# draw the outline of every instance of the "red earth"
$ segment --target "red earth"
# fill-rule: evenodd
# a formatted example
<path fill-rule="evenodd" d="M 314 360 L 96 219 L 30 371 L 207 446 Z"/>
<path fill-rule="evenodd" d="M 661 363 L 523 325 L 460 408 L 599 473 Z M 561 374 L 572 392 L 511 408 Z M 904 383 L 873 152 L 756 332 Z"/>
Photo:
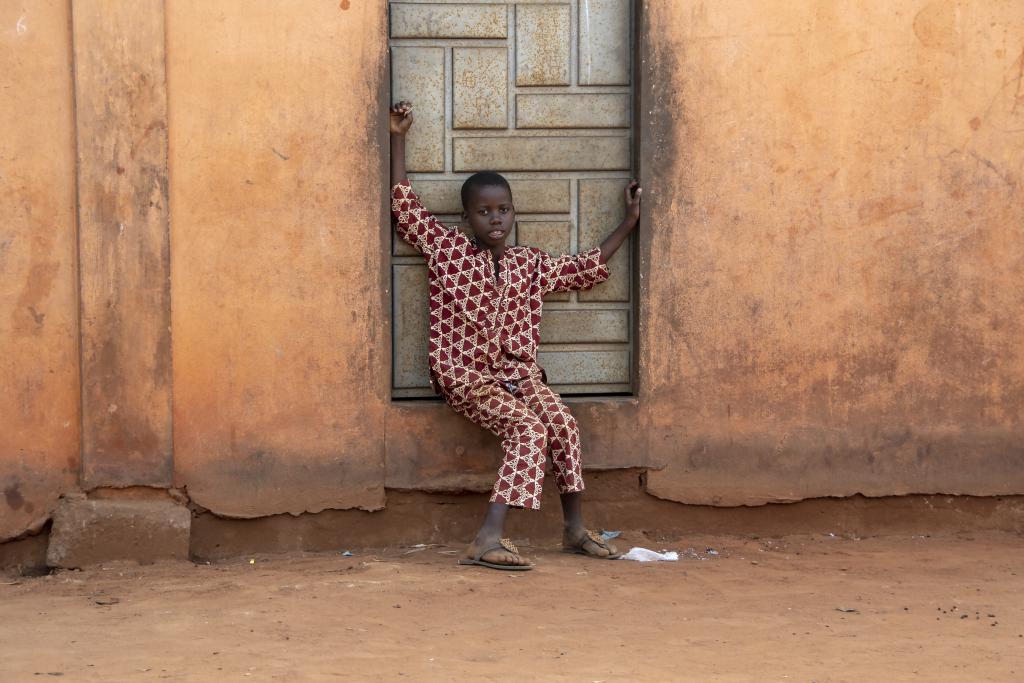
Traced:
<path fill-rule="evenodd" d="M 537 566 L 532 572 L 512 573 L 455 566 L 459 548 L 440 546 L 354 549 L 351 557 L 330 553 L 246 557 L 217 564 L 114 564 L 35 577 L 0 578 L 0 681 L 134 681 L 280 680 L 284 681 L 510 679 L 565 681 L 649 680 L 800 681 L 927 680 L 1024 681 L 1024 543 L 1019 535 L 990 532 L 942 536 L 888 536 L 859 539 L 822 535 L 753 539 L 717 536 L 666 539 L 627 534 L 622 544 L 683 551 L 679 562 L 643 564 L 624 561 L 601 561 L 559 553 L 555 547 L 526 547 Z"/>

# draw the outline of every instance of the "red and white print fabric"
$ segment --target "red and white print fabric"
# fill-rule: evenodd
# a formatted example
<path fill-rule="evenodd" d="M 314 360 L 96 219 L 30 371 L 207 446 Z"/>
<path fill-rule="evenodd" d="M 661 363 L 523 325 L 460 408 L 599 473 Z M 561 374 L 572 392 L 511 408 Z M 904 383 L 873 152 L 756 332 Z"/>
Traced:
<path fill-rule="evenodd" d="M 494 274 L 493 254 L 456 229 L 448 228 L 427 211 L 406 181 L 392 187 L 392 211 L 399 236 L 422 253 L 428 262 L 430 325 L 428 356 L 431 373 L 448 403 L 462 414 L 500 436 L 505 457 L 491 500 L 528 508 L 539 507 L 542 471 L 547 449 L 551 450 L 557 483 L 563 492 L 583 489 L 579 460 L 579 437 L 575 421 L 559 397 L 541 382 L 543 372 L 536 361 L 543 296 L 549 292 L 587 289 L 609 278 L 608 267 L 600 262 L 599 247 L 576 255 L 551 256 L 534 247 L 508 246 L 501 257 L 498 277 Z"/>
<path fill-rule="evenodd" d="M 497 381 L 482 382 L 470 391 L 459 390 L 445 397 L 456 411 L 500 437 L 504 457 L 490 500 L 528 509 L 539 509 L 546 458 L 550 454 L 557 487 L 562 494 L 584 490 L 581 466 L 581 449 L 577 423 L 561 399 L 535 375 L 508 387 Z"/>

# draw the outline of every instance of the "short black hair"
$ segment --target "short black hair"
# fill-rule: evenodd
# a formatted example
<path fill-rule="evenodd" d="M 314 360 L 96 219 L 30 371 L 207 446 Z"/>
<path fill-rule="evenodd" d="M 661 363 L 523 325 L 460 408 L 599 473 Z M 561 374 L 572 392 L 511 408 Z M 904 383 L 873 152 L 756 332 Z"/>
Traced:
<path fill-rule="evenodd" d="M 511 189 L 507 180 L 501 175 L 492 171 L 482 171 L 474 174 L 466 179 L 461 189 L 461 199 L 464 210 L 467 208 L 471 193 L 479 188 L 494 186 L 501 187 L 508 191 L 510 198 L 512 195 Z"/>

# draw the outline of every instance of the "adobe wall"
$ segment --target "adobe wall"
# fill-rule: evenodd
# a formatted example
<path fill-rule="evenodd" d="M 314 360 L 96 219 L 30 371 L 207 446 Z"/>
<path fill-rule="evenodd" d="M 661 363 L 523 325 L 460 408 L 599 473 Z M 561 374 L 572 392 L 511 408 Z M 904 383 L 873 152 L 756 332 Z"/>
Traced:
<path fill-rule="evenodd" d="M 386 270 L 387 218 L 385 160 L 386 9 L 383 2 L 252 3 L 245 0 L 211 3 L 197 0 L 167 4 L 173 313 L 175 485 L 186 488 L 193 501 L 218 513 L 238 517 L 353 507 L 376 509 L 384 505 L 384 417 L 390 352 Z"/>
<path fill-rule="evenodd" d="M 498 453 L 494 440 L 437 402 L 390 402 L 390 294 L 386 200 L 387 9 L 382 1 L 263 3 L 231 1 L 119 4 L 92 2 L 40 2 L 0 9 L 0 87 L 13 106 L 0 109 L 0 384 L 0 539 L 14 538 L 45 523 L 62 492 L 141 486 L 183 489 L 195 504 L 229 518 L 385 506 L 385 490 L 482 491 L 490 487 Z M 638 394 L 631 398 L 575 400 L 589 469 L 647 469 L 646 492 L 671 501 L 724 506 L 835 496 L 940 493 L 986 496 L 1024 493 L 1024 359 L 1021 354 L 1024 259 L 1024 102 L 1024 7 L 1012 0 L 969 3 L 899 0 L 880 6 L 649 0 L 640 15 L 639 163 L 646 193 L 639 242 Z M 114 41 L 119 32 L 166 39 Z"/>
<path fill-rule="evenodd" d="M 43 526 L 60 494 L 77 487 L 80 466 L 78 281 L 76 251 L 74 129 L 68 3 L 54 0 L 23 7 L 7 2 L 0 9 L 0 85 L 4 102 L 0 113 L 0 407 L 0 541 Z"/>
<path fill-rule="evenodd" d="M 979 3 L 907 0 L 882 4 L 672 2 L 648 2 L 644 19 L 643 174 L 650 191 L 645 198 L 641 405 L 647 406 L 650 459 L 666 468 L 650 474 L 648 490 L 659 496 L 692 503 L 733 504 L 862 493 L 873 496 L 925 492 L 988 495 L 1024 491 L 1024 317 L 1024 204 L 1020 192 L 1024 167 L 1024 6 L 1011 0 Z"/>

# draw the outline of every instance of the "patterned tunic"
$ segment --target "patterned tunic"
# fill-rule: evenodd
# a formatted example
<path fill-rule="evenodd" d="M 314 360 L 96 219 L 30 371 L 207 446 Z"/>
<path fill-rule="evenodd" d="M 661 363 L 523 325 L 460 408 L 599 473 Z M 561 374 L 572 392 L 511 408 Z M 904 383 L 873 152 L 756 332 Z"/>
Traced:
<path fill-rule="evenodd" d="M 507 247 L 500 260 L 500 275 L 495 279 L 492 253 L 486 248 L 481 248 L 461 231 L 446 227 L 424 208 L 408 183 L 394 185 L 392 192 L 392 211 L 397 220 L 397 231 L 400 237 L 421 252 L 428 261 L 430 288 L 430 329 L 428 353 L 430 368 L 443 393 L 458 385 L 473 384 L 489 376 L 503 380 L 524 379 L 536 366 L 543 295 L 551 292 L 587 289 L 609 278 L 608 266 L 600 263 L 600 248 L 595 248 L 576 255 L 550 256 L 537 248 L 521 246 Z"/>
<path fill-rule="evenodd" d="M 586 289 L 609 278 L 608 267 L 600 262 L 599 247 L 579 254 L 553 257 L 534 247 L 506 247 L 500 259 L 500 272 L 496 278 L 492 254 L 458 230 L 447 228 L 424 208 L 407 181 L 392 187 L 392 209 L 399 235 L 427 258 L 430 284 L 430 315 L 429 360 L 431 376 L 448 403 L 457 411 L 500 437 L 505 456 L 490 501 L 534 509 L 540 506 L 544 464 L 550 452 L 559 490 L 564 493 L 584 490 L 577 423 L 561 399 L 546 386 L 543 369 L 536 362 L 543 296 L 550 292 Z"/>

